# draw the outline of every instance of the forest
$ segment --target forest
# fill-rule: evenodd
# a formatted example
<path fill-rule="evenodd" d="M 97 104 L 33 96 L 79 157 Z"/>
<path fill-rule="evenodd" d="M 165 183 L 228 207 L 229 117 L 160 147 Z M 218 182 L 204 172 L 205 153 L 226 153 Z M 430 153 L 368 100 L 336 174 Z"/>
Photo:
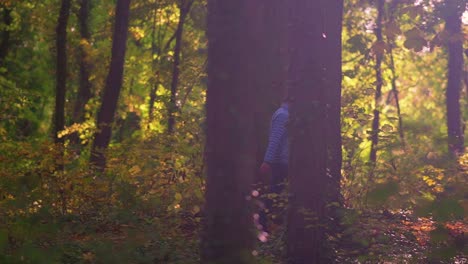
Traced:
<path fill-rule="evenodd" d="M 66 0 L 0 0 L 0 263 L 92 263 L 245 264 L 410 263 L 423 264 L 468 263 L 468 154 L 466 148 L 468 109 L 468 0 Z"/>

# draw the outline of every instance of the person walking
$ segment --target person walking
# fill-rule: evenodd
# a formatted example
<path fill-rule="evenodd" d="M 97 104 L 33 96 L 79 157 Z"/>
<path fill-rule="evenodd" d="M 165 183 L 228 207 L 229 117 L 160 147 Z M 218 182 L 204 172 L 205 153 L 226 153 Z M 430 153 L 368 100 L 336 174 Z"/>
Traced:
<path fill-rule="evenodd" d="M 287 128 L 287 124 L 289 119 L 289 109 L 290 99 L 286 98 L 283 102 L 280 108 L 276 110 L 272 116 L 268 144 L 263 163 L 260 165 L 260 173 L 263 175 L 271 175 L 270 182 L 268 188 L 268 192 L 278 197 L 284 189 L 284 182 L 286 179 L 288 174 L 289 148 Z M 265 210 L 260 213 L 260 223 L 264 231 L 268 232 L 269 230 L 267 223 L 267 214 L 275 217 L 274 222 L 276 225 L 281 223 L 281 217 L 273 214 L 274 200 L 266 198 L 264 201 Z"/>

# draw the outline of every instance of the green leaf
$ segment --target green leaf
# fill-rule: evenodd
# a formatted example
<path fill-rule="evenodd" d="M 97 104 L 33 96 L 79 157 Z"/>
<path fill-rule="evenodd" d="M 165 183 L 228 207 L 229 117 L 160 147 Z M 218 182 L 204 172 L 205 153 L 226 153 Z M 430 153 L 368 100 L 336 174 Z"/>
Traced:
<path fill-rule="evenodd" d="M 442 226 L 438 226 L 438 227 L 430 232 L 431 243 L 432 242 L 437 244 L 448 240 L 449 238 L 449 233 L 447 229 Z"/>
<path fill-rule="evenodd" d="M 361 52 L 359 53 L 364 54 L 367 49 L 366 41 L 362 35 L 356 35 L 352 37 L 346 42 L 350 45 L 349 51 L 353 53 Z"/>
<path fill-rule="evenodd" d="M 451 220 L 460 219 L 464 217 L 464 209 L 455 199 L 449 198 L 444 198 L 446 199 L 436 200 L 433 205 L 433 215 L 435 220 L 440 221 L 447 221 Z"/>
<path fill-rule="evenodd" d="M 431 253 L 430 256 L 433 260 L 448 260 L 456 256 L 457 255 L 456 248 L 452 246 L 445 246 L 443 247 L 434 249 Z M 431 262 L 434 263 L 436 262 Z"/>
<path fill-rule="evenodd" d="M 427 45 L 427 42 L 425 38 L 424 39 L 424 34 L 418 29 L 417 28 L 413 28 L 413 29 L 406 31 L 405 34 L 406 39 L 404 43 L 404 46 L 409 49 L 411 49 L 417 52 L 422 51 L 423 47 Z"/>
<path fill-rule="evenodd" d="M 352 79 L 355 77 L 356 77 L 357 72 L 354 70 L 347 70 L 343 72 L 343 75 L 348 77 Z"/>
<path fill-rule="evenodd" d="M 392 182 L 382 183 L 384 184 L 379 184 L 371 190 L 368 194 L 368 200 L 370 204 L 378 205 L 382 205 L 383 204 L 393 195 L 397 194 L 399 189 L 398 183 L 396 182 L 390 181 Z"/>
<path fill-rule="evenodd" d="M 418 199 L 414 199 L 415 209 L 414 207 L 414 212 L 416 216 L 421 217 L 428 217 L 431 215 L 432 209 L 432 201 L 428 199 L 429 198 L 423 196 Z"/>
<path fill-rule="evenodd" d="M 8 234 L 7 230 L 0 230 L 0 252 L 7 246 L 8 242 Z"/>
<path fill-rule="evenodd" d="M 372 49 L 373 52 L 379 55 L 383 55 L 384 54 L 387 49 L 388 51 L 388 45 L 383 41 L 378 41 L 374 43 L 371 49 Z"/>
<path fill-rule="evenodd" d="M 394 21 L 392 22 L 387 23 L 384 29 L 384 33 L 387 37 L 388 38 L 393 39 L 398 35 L 402 34 L 402 32 L 399 26 Z"/>
<path fill-rule="evenodd" d="M 424 10 L 422 6 L 418 6 L 410 5 L 412 6 L 408 6 L 402 9 L 402 12 L 408 14 L 411 19 L 414 19 L 418 17 L 416 16 L 421 16 L 424 14 Z"/>
<path fill-rule="evenodd" d="M 366 88 L 368 89 L 364 89 L 363 92 L 365 95 L 374 95 L 376 90 L 372 88 Z"/>
<path fill-rule="evenodd" d="M 343 225 L 350 226 L 356 223 L 359 219 L 359 214 L 356 210 L 350 209 L 342 208 L 338 211 L 341 217 L 340 216 Z"/>
<path fill-rule="evenodd" d="M 384 124 L 386 125 L 382 126 L 381 130 L 384 132 L 392 132 L 394 128 L 394 127 L 388 124 Z"/>

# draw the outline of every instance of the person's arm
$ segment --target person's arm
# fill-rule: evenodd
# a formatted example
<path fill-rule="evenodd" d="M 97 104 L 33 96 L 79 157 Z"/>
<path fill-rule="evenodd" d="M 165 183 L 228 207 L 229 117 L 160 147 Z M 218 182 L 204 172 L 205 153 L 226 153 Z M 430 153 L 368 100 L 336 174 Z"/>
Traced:
<path fill-rule="evenodd" d="M 270 133 L 268 146 L 265 155 L 264 159 L 264 163 L 270 164 L 274 162 L 275 155 L 279 152 L 282 137 L 286 134 L 286 126 L 288 119 L 287 113 L 278 113 L 272 121 L 271 129 Z"/>

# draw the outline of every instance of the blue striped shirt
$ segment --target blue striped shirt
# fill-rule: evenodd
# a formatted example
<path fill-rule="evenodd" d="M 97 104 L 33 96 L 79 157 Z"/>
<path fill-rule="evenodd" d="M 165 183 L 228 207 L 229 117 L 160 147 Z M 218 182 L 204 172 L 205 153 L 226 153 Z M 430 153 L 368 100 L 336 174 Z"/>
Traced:
<path fill-rule="evenodd" d="M 265 154 L 264 161 L 270 164 L 276 163 L 285 164 L 287 165 L 289 160 L 289 148 L 287 132 L 287 124 L 289 117 L 288 104 L 284 103 L 272 116 L 270 132 L 269 141 L 267 149 Z"/>

